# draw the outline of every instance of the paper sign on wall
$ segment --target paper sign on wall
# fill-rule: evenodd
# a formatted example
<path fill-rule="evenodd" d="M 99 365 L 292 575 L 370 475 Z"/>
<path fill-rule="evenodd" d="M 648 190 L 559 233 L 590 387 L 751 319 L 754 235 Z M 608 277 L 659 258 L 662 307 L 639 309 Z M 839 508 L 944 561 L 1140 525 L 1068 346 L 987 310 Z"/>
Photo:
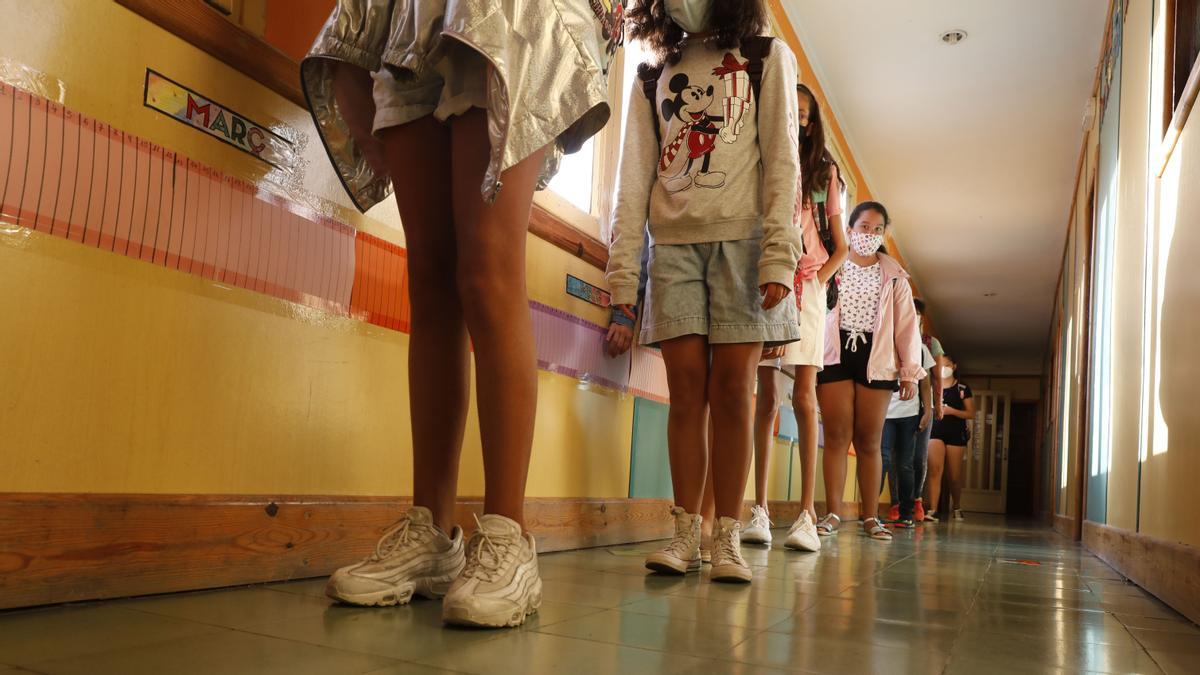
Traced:
<path fill-rule="evenodd" d="M 167 115 L 282 170 L 291 170 L 295 164 L 294 157 L 295 151 L 291 142 L 262 125 L 215 102 L 148 68 L 145 82 L 144 105 Z"/>
<path fill-rule="evenodd" d="M 570 295 L 578 298 L 595 305 L 602 307 L 609 307 L 611 304 L 611 294 L 607 291 L 576 277 L 572 275 L 568 274 L 566 278 L 566 292 Z"/>

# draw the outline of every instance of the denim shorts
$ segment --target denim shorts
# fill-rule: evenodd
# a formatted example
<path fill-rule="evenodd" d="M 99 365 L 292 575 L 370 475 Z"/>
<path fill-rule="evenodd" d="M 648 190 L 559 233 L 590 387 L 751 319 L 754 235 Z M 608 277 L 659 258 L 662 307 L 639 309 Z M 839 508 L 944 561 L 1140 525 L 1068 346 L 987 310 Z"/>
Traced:
<path fill-rule="evenodd" d="M 645 307 L 640 338 L 642 344 L 657 346 L 664 341 L 687 335 L 706 335 L 710 344 L 762 343 L 772 346 L 790 343 L 800 338 L 795 302 L 789 295 L 770 310 L 762 310 L 762 299 L 758 284 L 758 263 L 761 256 L 761 238 L 745 240 L 676 245 L 654 245 L 650 247 Z"/>

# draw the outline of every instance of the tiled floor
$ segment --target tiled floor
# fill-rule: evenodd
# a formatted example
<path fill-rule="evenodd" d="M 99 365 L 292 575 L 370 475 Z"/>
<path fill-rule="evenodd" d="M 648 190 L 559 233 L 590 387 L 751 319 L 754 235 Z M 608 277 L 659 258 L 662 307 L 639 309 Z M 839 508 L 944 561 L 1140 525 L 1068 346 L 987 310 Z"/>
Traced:
<path fill-rule="evenodd" d="M 1089 554 L 1047 531 L 978 515 L 965 523 L 944 524 L 899 534 L 890 546 L 861 538 L 851 522 L 818 554 L 800 554 L 779 548 L 743 547 L 756 575 L 752 586 L 709 584 L 706 573 L 681 579 L 646 576 L 641 557 L 653 544 L 542 555 L 541 563 L 546 603 L 521 630 L 493 631 L 445 629 L 440 624 L 440 603 L 418 600 L 406 608 L 364 609 L 333 605 L 322 595 L 323 580 L 4 613 L 0 614 L 0 675 L 22 672 L 99 674 L 278 673 L 602 673 L 772 673 L 792 671 L 831 673 L 1050 673 L 1055 672 L 1200 673 L 1200 630 Z"/>

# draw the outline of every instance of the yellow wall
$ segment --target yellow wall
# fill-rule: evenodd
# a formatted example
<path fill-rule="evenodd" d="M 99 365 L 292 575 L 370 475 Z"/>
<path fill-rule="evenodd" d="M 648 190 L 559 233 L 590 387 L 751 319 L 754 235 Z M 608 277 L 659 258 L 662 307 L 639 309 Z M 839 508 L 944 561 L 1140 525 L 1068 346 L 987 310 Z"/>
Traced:
<path fill-rule="evenodd" d="M 25 230 L 0 233 L 0 286 L 21 291 L 0 294 L 0 450 L 0 491 L 356 494 L 368 495 L 408 493 L 411 483 L 405 335 Z M 3 57 L 62 81 L 67 106 L 259 185 L 268 178 L 259 162 L 141 105 L 145 67 L 152 67 L 261 123 L 282 122 L 307 136 L 303 185 L 316 207 L 377 236 L 403 244 L 393 202 L 381 204 L 364 217 L 352 212 L 316 138 L 307 112 L 113 2 L 56 0 L 36 3 L 0 1 L 0 24 Z M 530 496 L 626 496 L 633 400 L 609 392 L 581 391 L 573 379 L 542 372 Z M 606 312 L 563 294 L 563 278 L 567 272 L 598 284 L 601 272 L 541 240 L 529 238 L 530 297 L 600 324 Z M 468 426 L 460 488 L 463 495 L 483 494 L 478 434 L 473 411 Z"/>
<path fill-rule="evenodd" d="M 1150 418 L 1144 420 L 1149 439 L 1148 453 L 1142 465 L 1140 532 L 1172 541 L 1200 547 L 1200 530 L 1195 515 L 1200 508 L 1200 491 L 1195 488 L 1200 472 L 1200 418 L 1194 407 L 1197 377 L 1200 373 L 1200 318 L 1196 311 L 1200 304 L 1200 278 L 1196 274 L 1196 261 L 1200 253 L 1200 134 L 1200 112 L 1194 109 L 1160 178 L 1153 184 L 1152 209 L 1156 219 L 1152 241 L 1152 279 L 1151 329 L 1152 365 L 1149 395 Z"/>

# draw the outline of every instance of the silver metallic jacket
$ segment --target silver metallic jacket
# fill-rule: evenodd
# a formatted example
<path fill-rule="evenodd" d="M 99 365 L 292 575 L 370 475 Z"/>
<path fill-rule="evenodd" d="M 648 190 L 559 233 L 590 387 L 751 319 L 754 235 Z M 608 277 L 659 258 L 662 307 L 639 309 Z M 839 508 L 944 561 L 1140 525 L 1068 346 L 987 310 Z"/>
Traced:
<path fill-rule="evenodd" d="M 420 77 L 431 70 L 441 54 L 439 47 L 446 36 L 462 42 L 482 54 L 490 64 L 487 76 L 488 116 L 491 156 L 481 189 L 484 200 L 492 202 L 502 187 L 500 173 L 547 145 L 542 185 L 555 172 L 561 152 L 574 152 L 609 120 L 606 69 L 621 40 L 623 13 L 621 0 L 340 0 L 301 65 L 302 85 L 317 128 L 337 173 L 358 209 L 365 211 L 391 193 L 389 177 L 373 172 L 353 138 L 333 96 L 332 76 L 336 62 L 345 62 L 373 72 L 385 66 L 402 77 Z M 361 103 L 374 109 L 371 99 Z"/>

